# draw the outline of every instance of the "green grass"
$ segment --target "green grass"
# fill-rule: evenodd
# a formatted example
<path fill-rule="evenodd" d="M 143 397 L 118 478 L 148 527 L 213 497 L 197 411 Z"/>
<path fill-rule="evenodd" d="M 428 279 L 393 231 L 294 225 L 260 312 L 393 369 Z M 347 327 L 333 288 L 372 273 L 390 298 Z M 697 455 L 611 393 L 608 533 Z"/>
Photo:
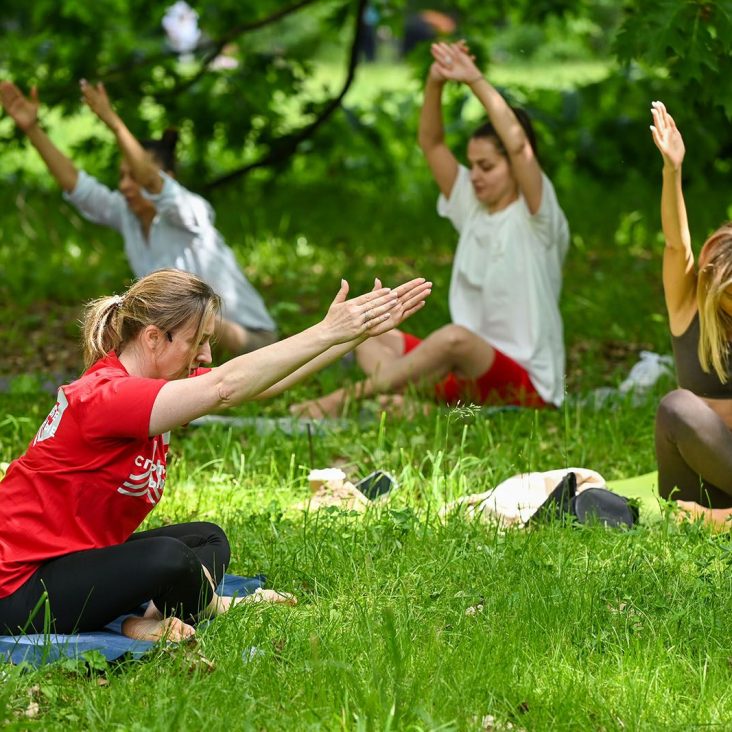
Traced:
<path fill-rule="evenodd" d="M 308 444 L 306 438 L 268 437 L 220 428 L 190 430 L 175 436 L 167 495 L 149 525 L 198 517 L 218 520 L 226 527 L 235 548 L 232 570 L 243 573 L 266 572 L 273 586 L 295 592 L 301 601 L 297 608 L 241 608 L 200 631 L 199 649 L 217 665 L 213 672 L 189 671 L 188 655 L 181 649 L 90 673 L 74 663 L 38 670 L 8 669 L 0 694 L 1 715 L 20 726 L 31 695 L 40 705 L 38 728 L 127 729 L 272 729 L 482 729 L 481 719 L 492 714 L 499 728 L 548 729 L 688 729 L 697 725 L 723 726 L 731 711 L 729 653 L 732 636 L 727 620 L 732 604 L 729 537 L 713 537 L 694 526 L 679 527 L 665 515 L 630 532 L 550 527 L 504 533 L 458 516 L 438 521 L 436 509 L 453 496 L 484 489 L 515 471 L 588 463 L 611 478 L 652 468 L 649 424 L 656 395 L 635 409 L 626 408 L 600 414 L 577 409 L 554 413 L 500 413 L 490 418 L 442 413 L 408 423 L 391 419 L 316 438 L 313 450 L 317 466 L 345 458 L 348 472 L 359 475 L 377 465 L 390 467 L 401 483 L 391 502 L 360 517 L 331 510 L 305 516 L 290 507 L 307 495 Z M 13 451 L 31 435 L 42 414 L 34 400 L 5 397 L 4 407 L 25 417 L 0 423 L 0 435 Z"/>
<path fill-rule="evenodd" d="M 291 506 L 308 495 L 309 444 L 306 436 L 267 435 L 219 427 L 179 431 L 174 437 L 166 498 L 150 518 L 149 526 L 198 518 L 220 521 L 232 539 L 235 573 L 267 573 L 271 585 L 297 593 L 301 603 L 294 609 L 241 608 L 200 631 L 199 649 L 217 665 L 213 672 L 193 671 L 184 649 L 154 653 L 150 659 L 87 672 L 81 663 L 22 672 L 9 668 L 0 695 L 5 717 L 20 724 L 31 694 L 41 704 L 37 726 L 50 730 L 72 725 L 85 729 L 185 729 L 238 727 L 256 729 L 479 729 L 485 716 L 526 729 L 660 729 L 722 724 L 732 711 L 729 690 L 730 606 L 729 537 L 714 537 L 694 526 L 679 527 L 666 515 L 650 516 L 633 532 L 548 527 L 505 533 L 459 516 L 439 521 L 437 508 L 458 495 L 480 491 L 519 471 L 588 464 L 613 480 L 653 469 L 651 419 L 661 386 L 645 402 L 600 412 L 572 407 L 549 413 L 509 412 L 491 415 L 445 412 L 412 420 L 367 421 L 313 439 L 313 461 L 318 467 L 340 461 L 353 478 L 378 466 L 390 468 L 401 484 L 389 503 L 360 516 L 330 510 L 306 516 Z M 3 412 L 20 416 L 0 421 L 1 459 L 7 459 L 31 438 L 45 410 L 36 395 L 1 396 Z"/>
<path fill-rule="evenodd" d="M 594 409 L 581 405 L 580 396 L 596 386 L 617 385 L 643 349 L 670 351 L 660 286 L 659 185 L 656 171 L 647 179 L 613 183 L 563 173 L 554 180 L 572 228 L 573 244 L 566 264 L 562 305 L 568 350 L 570 399 L 561 411 L 487 413 L 444 409 L 415 419 L 359 417 L 340 431 L 291 436 L 220 427 L 177 429 L 172 442 L 166 495 L 146 526 L 202 518 L 222 524 L 235 550 L 231 570 L 242 574 L 266 573 L 271 585 L 298 595 L 297 608 L 240 608 L 199 631 L 199 649 L 217 665 L 214 671 L 192 670 L 185 649 L 154 652 L 147 662 L 61 664 L 36 670 L 0 666 L 0 724 L 10 729 L 196 730 L 239 729 L 473 730 L 510 729 L 722 729 L 732 716 L 729 536 L 713 536 L 697 526 L 678 526 L 664 508 L 642 511 L 642 525 L 630 532 L 548 527 L 506 532 L 456 516 L 443 520 L 436 515 L 445 501 L 486 490 L 519 471 L 589 466 L 650 507 L 647 484 L 634 478 L 654 471 L 653 418 L 658 398 L 673 385 L 666 379 L 643 400 Z M 220 228 L 288 334 L 320 318 L 344 274 L 358 291 L 367 288 L 376 274 L 391 283 L 422 273 L 436 283 L 430 303 L 409 326 L 421 335 L 448 321 L 446 293 L 456 234 L 433 212 L 436 192 L 417 153 L 408 159 L 408 187 L 352 177 L 319 180 L 307 174 L 308 156 L 292 172 L 253 178 L 213 197 Z M 29 178 L 0 185 L 0 376 L 10 380 L 11 393 L 0 394 L 0 463 L 22 452 L 51 407 L 52 397 L 39 391 L 40 374 L 80 368 L 74 353 L 79 305 L 85 298 L 121 290 L 131 277 L 117 235 L 83 221 L 50 190 L 39 190 Z M 308 495 L 307 471 L 340 464 L 354 480 L 379 467 L 394 473 L 400 486 L 388 503 L 360 516 L 330 510 L 307 516 L 292 507 Z M 727 193 L 696 180 L 686 192 L 696 242 L 727 215 Z M 289 403 L 359 377 L 337 365 L 275 402 L 237 407 L 237 415 L 283 416 Z M 357 104 L 390 83 L 408 84 L 397 69 L 367 66 L 352 93 Z M 25 717 L 31 701 L 39 705 L 37 717 Z"/>

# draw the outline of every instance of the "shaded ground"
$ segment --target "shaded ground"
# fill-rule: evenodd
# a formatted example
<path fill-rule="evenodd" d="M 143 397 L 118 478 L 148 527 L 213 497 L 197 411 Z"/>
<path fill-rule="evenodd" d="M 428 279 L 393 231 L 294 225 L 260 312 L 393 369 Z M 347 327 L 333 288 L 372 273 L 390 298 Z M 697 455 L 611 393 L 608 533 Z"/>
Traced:
<path fill-rule="evenodd" d="M 23 315 L 22 322 L 16 321 L 10 331 L 3 334 L 4 352 L 0 365 L 0 384 L 6 383 L 13 377 L 24 374 L 59 375 L 76 375 L 82 370 L 82 362 L 78 324 L 82 307 L 56 304 L 47 301 L 35 302 Z"/>

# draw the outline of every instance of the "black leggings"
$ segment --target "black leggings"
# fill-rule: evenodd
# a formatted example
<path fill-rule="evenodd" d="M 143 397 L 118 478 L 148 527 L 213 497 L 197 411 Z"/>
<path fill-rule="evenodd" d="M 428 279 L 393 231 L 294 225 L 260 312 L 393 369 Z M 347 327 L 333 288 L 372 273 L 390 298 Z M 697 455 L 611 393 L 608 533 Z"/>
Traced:
<path fill-rule="evenodd" d="M 50 632 L 65 633 L 98 630 L 119 616 L 131 612 L 151 599 L 162 613 L 190 620 L 208 605 L 214 592 L 201 567 L 206 567 L 216 585 L 222 578 L 230 559 L 229 543 L 223 531 L 213 523 L 196 522 L 164 527 L 134 534 L 123 544 L 97 549 L 76 552 L 53 559 L 43 565 L 14 593 L 0 600 L 0 634 L 24 632 L 45 632 L 43 593 L 47 591 L 51 620 Z"/>
<path fill-rule="evenodd" d="M 669 393 L 662 399 L 657 412 L 655 439 L 658 469 L 659 493 L 664 498 L 694 501 L 706 507 L 719 508 L 732 507 L 732 432 L 718 415 L 699 397 L 692 392 L 684 389 L 678 389 Z"/>

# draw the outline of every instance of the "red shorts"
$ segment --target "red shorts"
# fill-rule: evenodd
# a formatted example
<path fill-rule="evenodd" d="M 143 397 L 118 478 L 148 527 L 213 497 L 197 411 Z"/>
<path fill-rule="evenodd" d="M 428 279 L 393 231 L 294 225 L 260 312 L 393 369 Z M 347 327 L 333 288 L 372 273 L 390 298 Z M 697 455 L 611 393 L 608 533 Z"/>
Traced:
<path fill-rule="evenodd" d="M 513 360 L 495 348 L 495 357 L 492 365 L 487 371 L 476 379 L 466 379 L 451 372 L 434 386 L 437 400 L 449 404 L 463 403 L 490 404 L 503 404 L 539 408 L 549 406 L 539 395 L 534 386 L 527 371 Z M 421 344 L 422 339 L 408 333 L 402 332 L 404 343 L 404 355 Z"/>

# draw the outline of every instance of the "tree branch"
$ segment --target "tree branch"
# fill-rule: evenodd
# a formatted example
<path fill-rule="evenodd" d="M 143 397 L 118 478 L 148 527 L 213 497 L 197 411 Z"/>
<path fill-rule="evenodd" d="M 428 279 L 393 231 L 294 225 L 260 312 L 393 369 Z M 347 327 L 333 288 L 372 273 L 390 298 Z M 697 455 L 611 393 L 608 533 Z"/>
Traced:
<path fill-rule="evenodd" d="M 353 39 L 351 45 L 346 78 L 340 92 L 326 103 L 322 110 L 313 122 L 296 131 L 283 136 L 271 144 L 268 152 L 257 160 L 227 173 L 215 179 L 204 186 L 204 190 L 209 191 L 231 182 L 255 169 L 265 167 L 285 161 L 295 153 L 299 144 L 313 135 L 340 106 L 354 79 L 359 57 L 359 53 L 362 35 L 362 26 L 361 19 L 365 10 L 368 0 L 358 0 L 355 15 Z"/>
<path fill-rule="evenodd" d="M 272 24 L 293 13 L 322 0 L 296 0 L 296 1 L 262 18 L 235 26 L 218 38 L 200 44 L 196 50 L 205 52 L 201 61 L 201 68 L 195 75 L 195 81 L 207 71 L 208 64 L 219 54 L 226 44 L 231 42 L 240 35 L 257 30 Z M 101 71 L 98 79 L 105 82 L 118 76 L 129 74 L 130 70 L 141 68 L 162 61 L 178 54 L 174 51 L 169 50 L 155 54 Z M 186 80 L 184 87 L 187 88 L 192 85 Z"/>
<path fill-rule="evenodd" d="M 180 81 L 180 76 L 173 90 L 154 96 L 163 98 L 169 94 L 177 94 L 191 87 L 209 70 L 208 65 L 220 53 L 224 46 L 238 36 L 268 26 L 305 7 L 323 0 L 296 0 L 296 1 L 260 19 L 240 24 L 230 29 L 219 38 L 205 43 L 199 47 L 205 51 L 200 68 L 193 77 Z M 100 70 L 94 78 L 107 84 L 121 78 L 129 77 L 130 72 L 174 58 L 177 54 L 172 48 L 143 57 L 126 59 L 122 64 Z M 43 88 L 44 102 L 49 106 L 55 106 L 64 100 L 78 96 L 77 81 L 69 83 L 65 82 L 57 86 L 49 85 Z M 36 71 L 34 66 L 32 72 L 29 70 L 28 77 Z"/>

